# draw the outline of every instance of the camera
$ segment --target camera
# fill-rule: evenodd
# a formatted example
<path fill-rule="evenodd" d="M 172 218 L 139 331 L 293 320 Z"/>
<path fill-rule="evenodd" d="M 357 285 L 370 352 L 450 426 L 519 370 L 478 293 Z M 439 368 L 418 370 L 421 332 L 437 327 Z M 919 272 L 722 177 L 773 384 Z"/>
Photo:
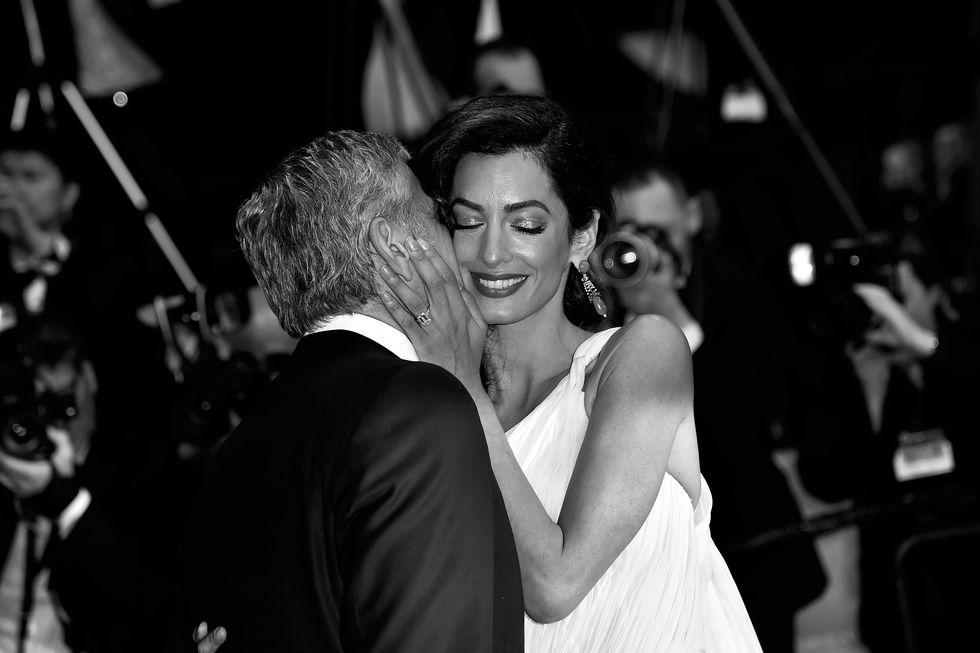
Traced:
<path fill-rule="evenodd" d="M 789 256 L 790 273 L 795 285 L 808 286 L 816 284 L 828 284 L 849 290 L 852 285 L 859 283 L 871 283 L 883 286 L 897 294 L 897 288 L 895 267 L 900 257 L 897 246 L 891 235 L 885 232 L 873 232 L 863 237 L 835 239 L 818 254 L 810 243 L 798 243 L 791 248 Z"/>
<path fill-rule="evenodd" d="M 21 345 L 9 330 L 0 334 L 2 354 L 0 358 L 0 442 L 0 450 L 14 457 L 25 460 L 43 460 L 49 458 L 55 447 L 46 432 L 49 414 L 57 408 L 44 401 L 43 396 L 39 397 L 34 386 L 34 364 Z"/>
<path fill-rule="evenodd" d="M 193 306 L 194 312 L 189 314 L 187 305 L 178 308 L 179 316 L 173 321 L 187 326 L 196 336 L 196 355 L 182 357 L 182 379 L 178 389 L 175 428 L 178 440 L 202 451 L 213 449 L 234 427 L 235 419 L 242 416 L 278 370 L 277 366 L 284 360 L 272 355 L 261 358 L 249 351 L 234 347 L 229 337 L 249 321 L 252 311 L 246 288 L 206 294 Z M 219 353 L 219 339 L 224 345 L 225 352 Z"/>
<path fill-rule="evenodd" d="M 673 261 L 675 271 L 681 269 L 679 254 L 674 250 L 665 231 L 655 226 L 650 225 L 627 230 L 621 230 L 611 235 L 606 241 L 599 252 L 597 268 L 603 281 L 609 285 L 618 288 L 625 288 L 635 285 L 641 281 L 649 270 L 658 271 L 668 258 Z"/>
<path fill-rule="evenodd" d="M 249 352 L 235 351 L 226 359 L 219 358 L 212 349 L 204 349 L 196 361 L 185 363 L 185 380 L 179 390 L 177 401 L 177 422 L 175 426 L 180 440 L 201 449 L 210 449 L 231 431 L 232 425 L 232 414 L 242 415 L 253 402 L 256 396 L 267 384 L 270 378 L 269 365 L 264 364 Z"/>
<path fill-rule="evenodd" d="M 816 295 L 816 300 L 812 305 L 816 307 L 812 325 L 819 334 L 847 341 L 860 341 L 873 323 L 873 313 L 851 288 L 856 284 L 869 283 L 885 287 L 898 299 L 901 295 L 898 284 L 897 264 L 902 257 L 893 235 L 886 232 L 873 232 L 860 237 L 835 239 L 819 250 L 809 243 L 798 243 L 790 249 L 788 262 L 790 275 L 795 285 L 802 288 L 812 288 Z"/>

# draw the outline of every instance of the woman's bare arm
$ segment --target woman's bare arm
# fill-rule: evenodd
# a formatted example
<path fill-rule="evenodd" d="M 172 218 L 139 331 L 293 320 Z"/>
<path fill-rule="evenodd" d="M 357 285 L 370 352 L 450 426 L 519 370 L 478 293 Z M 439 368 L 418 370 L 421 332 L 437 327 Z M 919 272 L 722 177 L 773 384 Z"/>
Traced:
<path fill-rule="evenodd" d="M 404 284 L 383 275 L 391 293 L 383 303 L 413 343 L 421 359 L 440 364 L 457 376 L 476 402 L 487 440 L 492 466 L 510 518 L 520 560 L 526 612 L 534 620 L 544 622 L 558 621 L 574 609 L 634 536 L 652 508 L 662 481 L 674 438 L 684 420 L 693 420 L 693 389 L 690 351 L 682 332 L 663 317 L 641 316 L 616 333 L 604 348 L 591 374 L 598 375 L 587 433 L 557 523 L 548 515 L 517 462 L 492 404 L 476 374 L 472 360 L 478 353 L 472 333 L 486 327 L 466 292 L 453 286 L 450 270 L 433 249 L 411 255 L 429 293 L 429 304 L 438 307 L 439 322 L 421 329 L 404 306 L 427 305 Z"/>
<path fill-rule="evenodd" d="M 550 622 L 564 618 L 576 607 L 640 529 L 655 501 L 664 475 L 674 437 L 683 421 L 692 419 L 693 404 L 690 353 L 681 331 L 662 318 L 643 317 L 630 323 L 611 339 L 592 373 L 600 375 L 588 427 L 557 523 L 548 516 L 517 462 L 487 395 L 472 391 L 485 429 L 492 465 L 509 514 L 521 564 L 526 613 L 535 621 Z"/>

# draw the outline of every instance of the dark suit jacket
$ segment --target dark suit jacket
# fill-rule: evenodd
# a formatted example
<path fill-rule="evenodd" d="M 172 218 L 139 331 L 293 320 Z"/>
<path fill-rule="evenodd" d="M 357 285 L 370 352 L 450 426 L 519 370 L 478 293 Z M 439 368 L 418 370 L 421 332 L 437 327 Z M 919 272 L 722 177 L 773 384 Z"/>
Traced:
<path fill-rule="evenodd" d="M 500 494 L 494 480 L 478 415 L 464 388 L 448 373 L 437 366 L 403 361 L 365 337 L 345 330 L 304 336 L 284 370 L 218 453 L 215 469 L 190 516 L 183 554 L 183 638 L 202 620 L 226 626 L 230 635 L 222 651 L 405 651 L 523 651 L 523 603 L 516 550 Z"/>
<path fill-rule="evenodd" d="M 825 584 L 825 575 L 811 541 L 776 541 L 759 548 L 746 549 L 744 544 L 762 533 L 799 523 L 801 515 L 786 480 L 771 459 L 772 440 L 770 433 L 772 419 L 779 417 L 778 390 L 784 378 L 778 347 L 772 344 L 784 327 L 766 302 L 771 300 L 763 281 L 746 264 L 717 250 L 708 250 L 699 242 L 693 271 L 683 299 L 705 331 L 705 340 L 693 356 L 695 394 L 694 403 L 701 468 L 717 499 L 712 512 L 711 532 L 729 565 L 767 651 L 776 646 L 767 646 L 765 619 L 783 619 L 819 595 Z"/>

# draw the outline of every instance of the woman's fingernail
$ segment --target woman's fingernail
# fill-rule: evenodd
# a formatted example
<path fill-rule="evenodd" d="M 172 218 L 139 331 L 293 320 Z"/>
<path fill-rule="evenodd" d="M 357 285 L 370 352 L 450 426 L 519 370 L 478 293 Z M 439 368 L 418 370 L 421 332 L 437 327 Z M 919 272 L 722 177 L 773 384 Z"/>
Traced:
<path fill-rule="evenodd" d="M 389 303 L 393 303 L 394 302 L 394 298 L 393 297 L 388 291 L 382 290 L 381 293 L 382 300 Z"/>
<path fill-rule="evenodd" d="M 382 275 L 389 278 L 395 276 L 392 270 L 387 264 L 380 266 L 379 270 Z"/>
<path fill-rule="evenodd" d="M 406 241 L 406 244 L 409 250 L 414 251 L 418 251 L 418 245 L 414 238 L 409 237 Z"/>
<path fill-rule="evenodd" d="M 418 243 L 422 250 L 429 250 L 430 248 L 430 244 L 423 238 L 419 238 Z"/>
<path fill-rule="evenodd" d="M 226 632 L 224 628 L 222 627 L 218 627 L 215 631 L 215 638 L 220 639 L 224 639 Z"/>

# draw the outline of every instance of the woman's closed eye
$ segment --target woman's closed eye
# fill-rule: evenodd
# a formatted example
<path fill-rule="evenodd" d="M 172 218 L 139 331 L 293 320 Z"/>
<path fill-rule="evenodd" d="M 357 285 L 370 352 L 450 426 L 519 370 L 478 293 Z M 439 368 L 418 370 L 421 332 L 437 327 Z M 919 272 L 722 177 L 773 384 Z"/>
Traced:
<path fill-rule="evenodd" d="M 527 234 L 536 235 L 543 233 L 546 228 L 546 224 L 530 222 L 516 222 L 512 224 L 512 228 L 519 232 Z"/>
<path fill-rule="evenodd" d="M 475 229 L 483 225 L 483 221 L 477 218 L 454 216 L 452 224 L 453 224 L 453 229 L 458 231 Z"/>

